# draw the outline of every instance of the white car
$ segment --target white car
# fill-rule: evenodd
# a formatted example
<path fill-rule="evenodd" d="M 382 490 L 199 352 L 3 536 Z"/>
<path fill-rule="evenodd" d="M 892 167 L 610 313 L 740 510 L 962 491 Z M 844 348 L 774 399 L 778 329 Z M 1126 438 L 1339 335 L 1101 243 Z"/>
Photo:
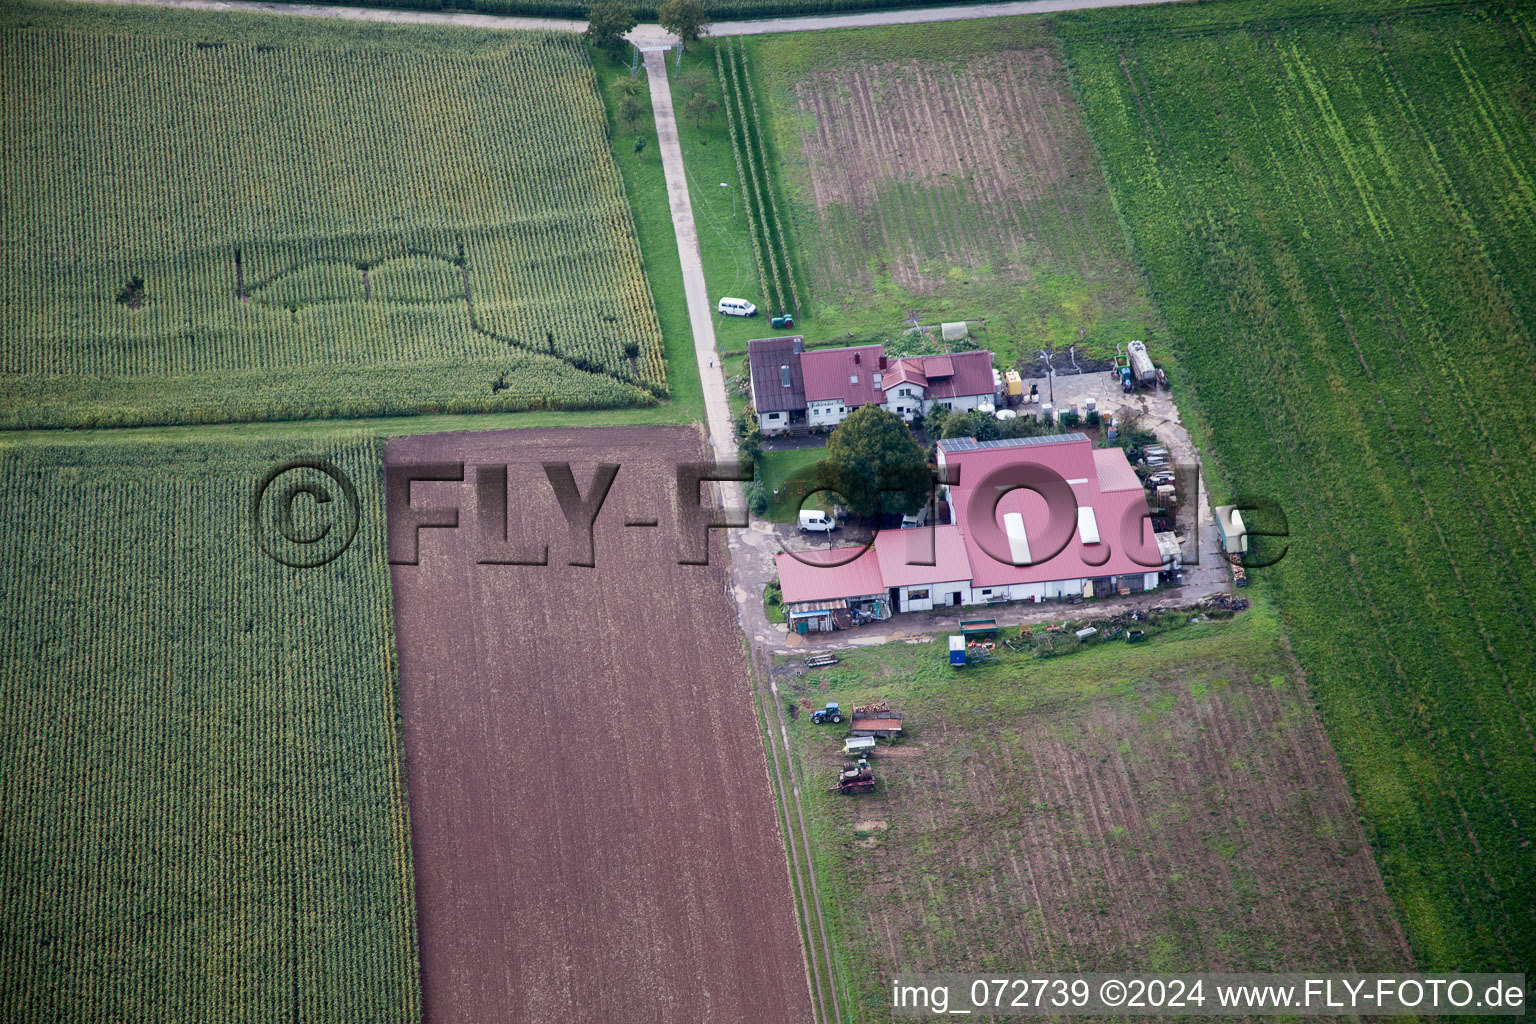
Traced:
<path fill-rule="evenodd" d="M 720 300 L 717 308 L 719 314 L 749 317 L 756 315 L 757 310 L 756 306 L 744 299 L 729 297 L 725 297 Z"/>
<path fill-rule="evenodd" d="M 838 528 L 837 520 L 822 510 L 810 509 L 804 509 L 799 512 L 798 521 L 799 529 L 808 532 L 829 532 Z"/>

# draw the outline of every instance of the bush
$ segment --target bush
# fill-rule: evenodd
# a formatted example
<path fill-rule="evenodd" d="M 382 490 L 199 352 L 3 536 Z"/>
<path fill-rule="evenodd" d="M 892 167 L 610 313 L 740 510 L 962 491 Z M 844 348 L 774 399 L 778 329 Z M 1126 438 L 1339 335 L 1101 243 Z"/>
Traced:
<path fill-rule="evenodd" d="M 744 488 L 745 497 L 750 511 L 755 514 L 762 515 L 767 511 L 770 503 L 770 496 L 766 485 L 760 481 L 753 481 Z M 777 583 L 770 586 L 777 587 Z"/>

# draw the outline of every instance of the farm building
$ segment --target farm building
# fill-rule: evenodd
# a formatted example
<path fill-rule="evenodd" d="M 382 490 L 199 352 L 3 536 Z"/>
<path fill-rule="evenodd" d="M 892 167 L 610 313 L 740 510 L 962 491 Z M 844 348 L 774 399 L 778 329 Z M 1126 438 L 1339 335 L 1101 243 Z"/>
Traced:
<path fill-rule="evenodd" d="M 942 525 L 932 529 L 910 529 L 882 532 L 876 538 L 874 546 L 882 578 L 894 611 L 925 611 L 937 607 L 955 607 L 973 603 L 971 596 L 972 571 L 968 554 L 958 526 Z"/>
<path fill-rule="evenodd" d="M 851 626 L 855 616 L 880 619 L 889 617 L 886 589 L 881 578 L 877 556 L 872 548 L 859 555 L 859 547 L 842 547 L 828 550 L 801 552 L 797 558 L 781 552 L 778 558 L 783 605 L 790 630 L 801 633 L 825 631 Z"/>
<path fill-rule="evenodd" d="M 980 350 L 942 355 L 913 356 L 893 360 L 883 382 L 885 390 L 884 407 L 908 421 L 937 407 L 953 411 L 967 411 L 996 401 L 1001 382 L 993 370 L 990 351 Z"/>
<path fill-rule="evenodd" d="M 749 343 L 749 363 L 754 405 L 763 434 L 785 433 L 796 427 L 805 428 L 807 407 L 800 358 L 804 345 L 800 336 L 754 340 Z"/>
<path fill-rule="evenodd" d="M 996 401 L 997 383 L 990 352 L 978 351 L 888 359 L 879 345 L 805 351 L 802 337 L 756 339 L 749 343 L 752 393 L 761 431 L 766 435 L 834 427 L 863 404 L 877 404 L 908 421 L 938 406 L 953 410 L 967 410 Z"/>
<path fill-rule="evenodd" d="M 872 608 L 879 594 L 883 613 L 1011 602 L 1136 593 L 1156 588 L 1161 567 L 1166 561 L 1147 516 L 1146 493 L 1120 448 L 1095 449 L 1085 435 L 1075 433 L 979 443 L 970 438 L 942 440 L 938 447 L 938 464 L 958 482 L 945 487 L 951 522 L 930 529 L 883 530 L 866 550 L 851 546 L 795 555 L 780 553 L 777 560 L 785 605 L 811 610 L 829 607 Z M 1041 493 L 1008 481 L 1008 476 L 1028 467 L 1048 469 L 1071 494 L 1075 507 L 1055 517 Z M 996 501 L 989 526 L 987 502 Z"/>
<path fill-rule="evenodd" d="M 807 422 L 814 427 L 829 427 L 837 425 L 853 410 L 865 404 L 880 404 L 884 359 L 882 346 L 875 345 L 849 348 L 823 349 L 804 352 L 801 357 L 807 407 Z"/>
<path fill-rule="evenodd" d="M 1146 493 L 1121 448 L 1094 448 L 1085 434 L 1074 433 L 983 442 L 968 438 L 940 440 L 936 457 L 941 473 L 954 471 L 959 482 L 945 487 L 953 521 L 961 526 L 972 568 L 973 604 L 1129 593 L 1155 589 L 1162 563 L 1147 514 Z M 1038 492 L 1018 486 L 995 498 L 1009 471 L 1020 466 L 1041 466 L 1065 481 L 1076 504 L 1076 525 L 1065 537 L 1065 545 L 1047 556 L 1040 548 L 1058 543 L 1047 500 Z M 1000 522 L 1002 538 L 985 551 L 986 541 L 968 520 L 977 501 L 996 501 L 995 519 Z"/>

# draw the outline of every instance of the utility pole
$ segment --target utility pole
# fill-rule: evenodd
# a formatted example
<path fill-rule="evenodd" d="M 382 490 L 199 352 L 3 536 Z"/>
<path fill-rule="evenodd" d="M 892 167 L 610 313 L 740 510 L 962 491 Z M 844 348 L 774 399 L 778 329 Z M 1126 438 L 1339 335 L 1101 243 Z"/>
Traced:
<path fill-rule="evenodd" d="M 736 194 L 734 190 L 731 190 L 732 204 L 732 225 L 734 230 L 736 224 Z M 730 189 L 730 185 L 726 182 L 721 182 L 720 187 L 724 189 Z"/>
<path fill-rule="evenodd" d="M 1047 354 L 1044 350 L 1040 350 L 1039 354 L 1046 367 L 1049 384 L 1049 392 L 1050 400 L 1054 410 L 1055 406 L 1054 393 L 1054 371 Z"/>

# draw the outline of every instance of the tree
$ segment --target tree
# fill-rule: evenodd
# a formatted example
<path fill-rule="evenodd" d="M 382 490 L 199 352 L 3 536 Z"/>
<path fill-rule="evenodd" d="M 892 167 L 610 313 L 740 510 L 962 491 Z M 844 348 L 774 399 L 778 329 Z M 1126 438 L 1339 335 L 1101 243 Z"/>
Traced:
<path fill-rule="evenodd" d="M 720 108 L 720 104 L 703 92 L 697 92 L 686 102 L 683 113 L 694 120 L 696 127 L 701 129 L 703 120 L 713 116 Z"/>
<path fill-rule="evenodd" d="M 698 0 L 667 0 L 658 10 L 658 23 L 666 30 L 679 37 L 685 48 L 688 42 L 695 41 L 708 31 L 712 21 Z"/>
<path fill-rule="evenodd" d="M 618 88 L 620 98 L 616 113 L 620 125 L 630 132 L 637 132 L 644 118 L 645 106 L 643 101 L 644 87 L 638 78 L 632 77 L 621 81 Z"/>
<path fill-rule="evenodd" d="M 916 512 L 928 499 L 931 478 L 924 455 L 901 418 L 871 403 L 857 409 L 834 430 L 827 443 L 826 456 L 817 466 L 817 484 L 843 496 L 850 510 L 861 515 L 872 515 L 883 509 L 895 513 Z"/>
<path fill-rule="evenodd" d="M 711 82 L 711 78 L 706 72 L 696 68 L 685 72 L 678 80 L 678 86 L 682 94 L 686 99 L 691 100 L 697 95 L 706 91 Z"/>
<path fill-rule="evenodd" d="M 952 411 L 943 424 L 942 438 L 974 437 L 978 442 L 998 439 L 1001 435 L 998 422 L 993 416 L 974 410 L 964 412 Z"/>
<path fill-rule="evenodd" d="M 941 405 L 936 405 L 923 416 L 923 425 L 929 439 L 934 441 L 945 436 L 943 432 L 949 415 L 949 410 Z"/>
<path fill-rule="evenodd" d="M 1039 415 L 1026 414 L 999 423 L 1000 437 L 1009 439 L 1058 433 L 1057 427 Z"/>
<path fill-rule="evenodd" d="M 636 26 L 637 20 L 632 10 L 619 0 L 610 0 L 593 5 L 588 12 L 588 25 L 584 37 L 595 47 L 617 57 L 623 50 L 626 44 L 624 36 Z"/>

